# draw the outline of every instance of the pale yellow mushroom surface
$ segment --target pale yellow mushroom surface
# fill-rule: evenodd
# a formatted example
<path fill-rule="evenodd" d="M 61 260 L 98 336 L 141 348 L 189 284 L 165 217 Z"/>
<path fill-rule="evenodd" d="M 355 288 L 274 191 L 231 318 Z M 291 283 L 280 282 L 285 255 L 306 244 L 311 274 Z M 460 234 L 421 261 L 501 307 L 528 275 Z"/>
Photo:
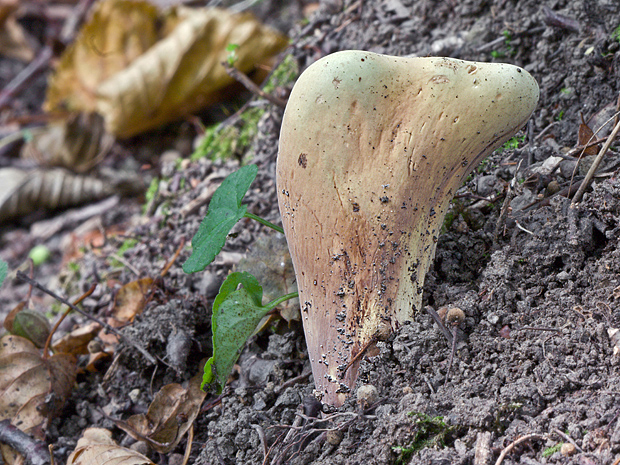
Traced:
<path fill-rule="evenodd" d="M 398 58 L 360 51 L 343 51 L 327 56 L 309 67 L 294 86 L 286 108 L 281 131 L 277 168 L 277 186 L 280 210 L 297 277 L 304 328 L 317 389 L 328 403 L 340 405 L 357 379 L 357 355 L 381 335 L 412 319 L 421 305 L 423 280 L 434 254 L 437 238 L 449 203 L 469 172 L 485 157 L 516 133 L 527 121 L 536 106 L 539 92 L 537 83 L 527 71 L 509 64 L 470 62 L 447 58 Z"/>

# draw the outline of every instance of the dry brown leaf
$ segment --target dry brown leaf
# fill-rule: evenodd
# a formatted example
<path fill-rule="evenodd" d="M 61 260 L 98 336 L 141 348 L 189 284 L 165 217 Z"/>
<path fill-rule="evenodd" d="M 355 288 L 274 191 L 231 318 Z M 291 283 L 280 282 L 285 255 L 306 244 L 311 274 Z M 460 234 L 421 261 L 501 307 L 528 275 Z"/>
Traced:
<path fill-rule="evenodd" d="M 147 296 L 149 293 L 154 280 L 150 277 L 146 277 L 128 283 L 123 286 L 116 295 L 113 311 L 113 316 L 116 321 L 122 323 L 132 322 L 136 315 L 141 314 L 146 303 Z"/>
<path fill-rule="evenodd" d="M 102 428 L 88 428 L 83 433 L 77 444 L 74 452 L 72 452 L 67 461 L 67 465 L 156 465 L 147 458 L 137 452 L 127 448 L 120 447 L 113 441 L 111 432 Z"/>
<path fill-rule="evenodd" d="M 584 120 L 581 114 L 582 121 L 579 126 L 578 133 L 578 145 L 584 146 L 596 140 L 596 138 L 593 131 Z M 598 146 L 592 146 L 584 149 L 584 155 L 596 155 L 598 152 Z"/>
<path fill-rule="evenodd" d="M 128 137 L 175 119 L 220 100 L 222 89 L 233 82 L 221 64 L 228 56 L 227 45 L 237 44 L 235 67 L 244 72 L 249 72 L 283 49 L 287 44 L 287 38 L 259 23 L 250 13 L 234 14 L 222 9 L 176 7 L 154 17 L 151 4 L 148 8 L 140 1 L 131 2 L 133 10 L 125 0 L 105 0 L 79 35 L 74 45 L 67 51 L 50 83 L 45 108 L 48 112 L 64 108 L 89 112 L 96 109 L 105 119 L 107 130 L 120 137 Z M 138 24 L 140 15 L 164 25 L 158 31 L 154 25 L 133 25 L 130 29 L 128 18 L 120 22 L 122 34 L 113 18 L 128 16 Z M 131 48 L 131 53 L 125 51 L 125 43 L 137 43 L 141 46 Z M 108 37 L 123 37 L 123 41 L 109 41 Z M 93 73 L 93 66 L 99 71 Z"/>
<path fill-rule="evenodd" d="M 72 390 L 76 374 L 76 359 L 68 354 L 58 354 L 46 359 L 42 358 L 39 350 L 27 339 L 11 335 L 6 335 L 0 339 L 0 420 L 10 419 L 11 423 L 23 431 L 38 439 L 44 439 L 48 419 L 59 411 Z M 23 464 L 23 458 L 8 446 L 3 444 L 0 447 L 4 461 L 8 465 Z"/>
<path fill-rule="evenodd" d="M 36 160 L 39 164 L 69 168 L 74 172 L 84 173 L 91 168 L 108 153 L 114 142 L 114 137 L 105 132 L 103 119 L 97 113 L 83 113 L 73 115 L 68 118 L 50 122 L 47 126 L 32 131 L 32 138 L 22 149 L 21 154 L 23 158 Z"/>
<path fill-rule="evenodd" d="M 19 0 L 2 0 L 0 3 L 0 55 L 30 63 L 34 59 L 35 51 L 27 39 L 23 28 L 17 21 L 14 15 L 19 6 Z"/>
<path fill-rule="evenodd" d="M 38 169 L 27 171 L 16 168 L 9 167 L 0 169 L 0 184 L 2 188 L 0 192 L 0 222 L 28 214 L 41 209 L 52 210 L 71 206 L 105 197 L 114 193 L 113 186 L 93 177 L 74 175 L 63 169 Z"/>
<path fill-rule="evenodd" d="M 75 40 L 62 55 L 59 63 L 50 79 L 44 108 L 48 111 L 65 109 L 81 111 L 89 113 L 96 109 L 96 90 L 99 84 L 123 69 L 157 42 L 159 35 L 157 28 L 158 12 L 156 7 L 146 1 L 118 0 L 105 0 L 97 3 L 93 10 L 92 16 L 79 32 Z"/>
<path fill-rule="evenodd" d="M 187 389 L 178 384 L 170 384 L 162 387 L 156 394 L 146 414 L 133 415 L 126 422 L 116 421 L 117 426 L 136 439 L 147 441 L 157 452 L 166 453 L 174 449 L 193 423 L 199 412 L 206 393 L 200 389 L 202 377 L 198 376 L 191 379 Z"/>
<path fill-rule="evenodd" d="M 101 325 L 95 322 L 91 322 L 90 324 L 78 328 L 65 335 L 60 339 L 53 343 L 52 347 L 55 353 L 56 352 L 68 353 L 76 356 L 89 353 L 87 347 L 89 342 L 95 338 L 101 329 Z"/>

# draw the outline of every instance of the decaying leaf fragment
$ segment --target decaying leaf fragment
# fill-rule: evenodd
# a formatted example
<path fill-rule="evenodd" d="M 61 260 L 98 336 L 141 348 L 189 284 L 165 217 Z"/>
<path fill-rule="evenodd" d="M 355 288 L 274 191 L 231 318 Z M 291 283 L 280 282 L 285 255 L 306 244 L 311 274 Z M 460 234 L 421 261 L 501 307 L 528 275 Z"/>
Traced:
<path fill-rule="evenodd" d="M 65 109 L 90 112 L 97 111 L 104 117 L 108 131 L 120 137 L 127 137 L 154 127 L 221 100 L 221 90 L 233 82 L 222 65 L 228 56 L 227 45 L 237 44 L 235 67 L 246 74 L 287 46 L 287 38 L 260 24 L 250 13 L 232 14 L 224 9 L 175 7 L 164 13 L 154 11 L 152 5 L 143 1 L 107 0 L 100 2 L 91 19 L 65 54 L 55 74 L 51 79 L 45 106 L 46 111 Z"/>
<path fill-rule="evenodd" d="M 8 167 L 0 169 L 0 184 L 3 188 L 0 192 L 0 221 L 4 221 L 31 213 L 39 209 L 46 210 L 52 210 L 72 206 L 89 201 L 100 199 L 115 192 L 114 186 L 94 177 L 73 174 L 63 169 L 38 169 L 27 171 L 16 168 Z"/>
<path fill-rule="evenodd" d="M 281 234 L 270 234 L 269 236 L 258 238 L 252 248 L 239 263 L 236 269 L 242 269 L 255 276 L 260 276 L 263 289 L 263 298 L 267 301 L 273 300 L 283 295 L 292 293 L 297 291 L 294 269 L 285 239 Z M 278 306 L 279 315 L 288 322 L 300 320 L 299 299 L 290 299 Z"/>
<path fill-rule="evenodd" d="M 24 158 L 36 160 L 39 164 L 47 166 L 55 166 L 67 168 L 74 172 L 83 173 L 90 169 L 108 153 L 114 142 L 114 137 L 105 132 L 103 119 L 97 113 L 83 113 L 73 115 L 68 118 L 52 121 L 46 126 L 32 131 L 32 136 L 28 143 L 24 145 L 20 155 Z"/>
<path fill-rule="evenodd" d="M 19 6 L 19 0 L 3 0 L 0 4 L 0 55 L 30 63 L 34 58 L 35 52 L 31 44 L 30 44 L 22 27 L 18 22 L 15 13 Z"/>
<path fill-rule="evenodd" d="M 67 465 L 156 465 L 146 457 L 134 450 L 118 446 L 112 438 L 112 433 L 106 429 L 100 428 L 88 428 L 83 432 L 82 436 L 78 441 L 75 451 L 70 455 L 67 461 Z"/>
<path fill-rule="evenodd" d="M 126 422 L 116 421 L 116 425 L 136 439 L 145 441 L 158 452 L 165 453 L 172 451 L 192 425 L 198 414 L 206 393 L 200 389 L 201 377 L 195 377 L 190 380 L 187 389 L 176 383 L 163 386 L 156 394 L 146 414 L 132 415 Z"/>
<path fill-rule="evenodd" d="M 0 420 L 10 419 L 11 423 L 39 440 L 44 438 L 48 420 L 59 411 L 72 390 L 76 375 L 76 359 L 68 354 L 57 354 L 47 359 L 42 358 L 39 350 L 28 340 L 18 336 L 6 335 L 0 339 Z M 5 464 L 10 465 L 23 463 L 21 456 L 8 446 L 1 444 L 0 448 Z"/>

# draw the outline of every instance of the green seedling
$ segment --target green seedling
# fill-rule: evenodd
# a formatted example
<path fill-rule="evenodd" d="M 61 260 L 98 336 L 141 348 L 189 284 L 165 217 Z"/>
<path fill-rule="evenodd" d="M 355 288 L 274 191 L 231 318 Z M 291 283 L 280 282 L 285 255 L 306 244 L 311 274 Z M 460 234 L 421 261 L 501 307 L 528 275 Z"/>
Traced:
<path fill-rule="evenodd" d="M 618 25 L 614 30 L 612 34 L 612 38 L 615 40 L 620 43 L 620 25 Z"/>
<path fill-rule="evenodd" d="M 256 165 L 246 165 L 227 177 L 213 195 L 208 211 L 192 241 L 193 252 L 183 266 L 183 270 L 187 273 L 192 273 L 204 270 L 206 266 L 210 264 L 220 252 L 232 227 L 243 217 L 251 218 L 283 234 L 282 228 L 248 212 L 247 205 L 241 205 L 243 198 L 256 176 L 258 169 Z"/>
<path fill-rule="evenodd" d="M 236 44 L 228 44 L 226 48 L 226 50 L 228 53 L 227 58 L 227 62 L 229 66 L 234 66 L 234 65 L 238 59 L 237 51 L 240 45 Z"/>
<path fill-rule="evenodd" d="M 287 294 L 263 305 L 263 290 L 254 276 L 244 272 L 236 272 L 230 274 L 222 285 L 213 305 L 212 312 L 213 354 L 205 366 L 202 387 L 215 382 L 218 393 L 220 393 L 246 341 L 253 333 L 264 316 L 285 301 L 297 297 L 297 292 Z M 227 177 L 214 193 L 207 213 L 192 241 L 193 252 L 183 266 L 183 270 L 187 273 L 201 271 L 212 262 L 221 250 L 232 227 L 243 217 L 251 218 L 279 232 L 283 232 L 281 228 L 247 211 L 247 205 L 242 205 L 242 200 L 257 174 L 257 165 L 246 165 Z"/>
<path fill-rule="evenodd" d="M 526 137 L 527 136 L 523 135 L 519 137 L 515 136 L 510 139 L 503 145 L 501 149 L 498 149 L 499 154 L 500 153 L 506 150 L 514 150 L 518 148 L 521 143 L 522 145 L 525 141 Z"/>
<path fill-rule="evenodd" d="M 213 346 L 213 355 L 207 362 L 205 366 L 202 387 L 215 381 L 217 385 L 217 394 L 221 393 L 222 389 L 248 338 L 252 335 L 262 318 L 286 300 L 296 297 L 297 293 L 288 294 L 272 301 L 262 306 L 263 291 L 255 277 L 245 272 L 234 272 L 229 275 L 222 285 L 213 305 L 212 318 Z"/>
<path fill-rule="evenodd" d="M 490 52 L 491 56 L 495 59 L 503 58 L 507 56 L 511 56 L 515 55 L 516 51 L 512 45 L 512 36 L 509 30 L 504 30 L 502 33 L 505 39 L 504 41 L 505 51 L 495 50 Z"/>
<path fill-rule="evenodd" d="M 152 179 L 147 190 L 145 194 L 145 202 L 142 207 L 142 211 L 144 215 L 151 207 L 152 202 L 156 199 L 159 188 L 159 184 L 160 180 L 156 177 L 156 178 Z"/>

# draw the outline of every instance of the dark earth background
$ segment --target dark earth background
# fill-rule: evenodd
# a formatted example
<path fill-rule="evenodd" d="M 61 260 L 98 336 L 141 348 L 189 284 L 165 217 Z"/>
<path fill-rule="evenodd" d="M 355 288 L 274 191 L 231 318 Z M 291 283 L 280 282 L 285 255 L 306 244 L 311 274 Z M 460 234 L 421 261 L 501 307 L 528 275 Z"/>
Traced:
<path fill-rule="evenodd" d="M 531 205 L 583 178 L 589 162 L 564 155 L 576 145 L 581 116 L 596 130 L 614 111 L 620 88 L 620 43 L 612 35 L 620 23 L 620 3 L 616 0 L 567 1 L 559 0 L 370 1 L 324 0 L 308 21 L 302 21 L 301 2 L 264 1 L 254 8 L 258 16 L 292 36 L 291 52 L 302 70 L 318 58 L 338 50 L 359 49 L 401 56 L 446 56 L 468 60 L 509 62 L 524 67 L 539 81 L 541 96 L 523 144 L 495 153 L 474 172 L 455 201 L 438 244 L 435 261 L 426 279 L 424 303 L 433 307 L 456 306 L 466 312 L 451 370 L 447 373 L 452 348 L 424 310 L 361 363 L 359 383 L 373 385 L 377 392 L 358 404 L 355 396 L 336 412 L 320 406 L 312 398 L 313 385 L 301 326 L 282 323 L 251 338 L 241 357 L 234 379 L 221 397 L 209 394 L 195 424 L 191 464 L 492 464 L 620 464 L 620 342 L 612 337 L 620 324 L 620 188 L 618 151 L 612 148 L 577 210 L 569 210 L 570 201 L 558 195 Z M 256 222 L 241 221 L 219 259 L 204 272 L 189 276 L 180 269 L 190 251 L 186 246 L 139 318 L 123 332 L 175 367 L 159 366 L 156 372 L 130 347 L 121 348 L 115 366 L 79 375 L 77 385 L 61 416 L 53 421 L 46 439 L 55 445 L 59 464 L 64 462 L 86 426 L 108 426 L 124 446 L 133 442 L 100 412 L 119 419 L 145 410 L 161 385 L 190 380 L 211 353 L 210 308 L 218 287 L 231 269 L 255 272 L 266 287 L 281 278 L 286 243 Z M 139 199 L 126 200 L 100 217 L 102 229 L 121 224 L 139 244 L 122 256 L 143 276 L 156 276 L 185 239 L 188 244 L 206 211 L 206 205 L 184 217 L 180 209 L 236 169 L 239 163 L 203 160 L 178 166 L 157 157 L 183 130 L 173 126 L 165 135 L 155 133 L 126 142 L 123 149 L 137 158 L 151 156 L 167 183 L 159 201 L 166 209 L 153 208 L 143 216 Z M 259 166 L 259 174 L 245 199 L 251 212 L 279 224 L 274 178 L 282 109 L 272 106 L 259 123 L 259 133 L 245 159 Z M 115 292 L 104 281 L 109 265 L 100 254 L 88 253 L 81 259 L 79 273 L 62 268 L 58 252 L 52 261 L 34 271 L 37 280 L 68 295 L 79 295 L 94 283 L 101 283 L 83 307 L 92 314 L 107 315 Z M 19 265 L 36 239 L 24 225 L 3 229 L 1 256 L 13 267 Z M 494 233 L 509 182 L 517 177 L 509 218 L 495 241 Z M 25 284 L 5 283 L 1 296 L 4 308 L 12 308 L 27 292 Z M 156 463 L 180 463 L 185 441 L 168 457 L 150 455 Z M 45 242 L 54 252 L 60 250 L 67 235 L 57 234 Z M 123 284 L 137 277 L 126 267 L 114 279 Z M 180 349 L 169 342 L 183 334 L 189 342 Z M 525 438 L 501 458 L 500 453 L 519 438 Z M 114 239 L 103 251 L 117 249 L 122 239 Z M 83 320 L 76 315 L 63 329 Z M 560 164 L 548 158 L 566 156 Z M 249 250 L 255 254 L 239 264 Z M 598 135 L 610 133 L 610 123 Z"/>

